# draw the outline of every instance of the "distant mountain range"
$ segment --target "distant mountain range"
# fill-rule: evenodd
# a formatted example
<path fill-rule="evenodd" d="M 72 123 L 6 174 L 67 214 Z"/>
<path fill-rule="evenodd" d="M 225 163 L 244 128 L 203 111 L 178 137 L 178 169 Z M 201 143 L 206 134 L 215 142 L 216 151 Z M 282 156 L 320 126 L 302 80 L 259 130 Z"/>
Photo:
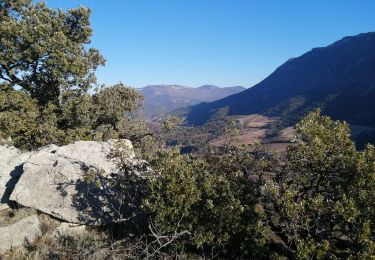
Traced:
<path fill-rule="evenodd" d="M 193 107 L 187 117 L 187 121 L 193 125 L 203 124 L 216 111 L 221 108 L 227 108 L 230 115 L 238 115 L 261 114 L 297 118 L 308 111 L 317 107 L 321 108 L 323 113 L 329 115 L 335 119 L 345 120 L 351 124 L 375 128 L 375 33 L 371 32 L 344 38 L 326 47 L 315 48 L 299 57 L 290 59 L 279 67 L 263 81 L 244 91 L 210 103 L 202 103 Z"/>
<path fill-rule="evenodd" d="M 144 106 L 141 113 L 150 118 L 156 116 L 169 113 L 179 108 L 188 107 L 204 102 L 214 101 L 245 90 L 245 88 L 240 86 L 230 87 L 223 87 L 223 88 L 212 85 L 206 85 L 196 88 L 177 85 L 151 85 L 138 89 L 144 95 Z"/>

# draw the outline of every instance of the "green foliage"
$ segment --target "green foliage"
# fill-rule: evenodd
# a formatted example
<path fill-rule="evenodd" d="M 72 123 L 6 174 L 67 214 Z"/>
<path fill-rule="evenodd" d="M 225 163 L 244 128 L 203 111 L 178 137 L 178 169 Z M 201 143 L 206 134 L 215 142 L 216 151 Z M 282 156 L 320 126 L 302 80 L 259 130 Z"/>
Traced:
<path fill-rule="evenodd" d="M 178 147 L 160 151 L 155 159 L 151 161 L 154 173 L 122 187 L 126 191 L 141 190 L 143 203 L 139 207 L 143 209 L 143 222 L 143 235 L 152 237 L 162 245 L 158 250 L 168 255 L 181 250 L 190 255 L 248 258 L 336 259 L 349 258 L 368 259 L 375 255 L 374 227 L 375 215 L 375 148 L 370 145 L 363 151 L 357 151 L 354 144 L 350 139 L 350 131 L 347 124 L 332 120 L 316 111 L 309 114 L 296 127 L 298 143 L 289 147 L 285 158 L 276 160 L 259 150 L 253 153 L 228 147 L 223 153 L 198 155 L 190 154 L 180 155 Z"/>
<path fill-rule="evenodd" d="M 55 113 L 56 106 L 52 104 L 49 104 L 43 107 L 39 107 L 36 100 L 31 98 L 28 94 L 18 91 L 12 91 L 0 92 L 0 136 L 4 138 L 12 137 L 13 144 L 24 149 L 30 149 L 51 143 L 59 143 L 62 132 L 57 127 L 57 117 Z"/>
<path fill-rule="evenodd" d="M 46 6 L 44 2 L 36 2 L 29 0 L 0 0 L 0 80 L 7 82 L 13 87 L 18 86 L 42 104 L 50 102 L 58 103 L 60 92 L 75 88 L 86 92 L 95 81 L 94 72 L 99 65 L 104 65 L 104 59 L 95 48 L 85 48 L 90 43 L 92 32 L 89 21 L 90 13 L 89 9 L 82 7 L 75 9 L 70 9 L 66 12 L 59 10 L 55 11 Z"/>
<path fill-rule="evenodd" d="M 104 87 L 92 94 L 88 92 L 95 80 L 94 72 L 99 65 L 104 65 L 104 60 L 97 50 L 86 46 L 90 43 L 92 32 L 89 21 L 90 10 L 83 7 L 66 11 L 50 9 L 44 2 L 24 0 L 0 0 L 0 127 L 0 138 L 10 138 L 17 147 L 24 149 L 34 149 L 40 146 L 52 143 L 59 144 L 69 143 L 78 140 L 103 140 L 111 138 L 119 138 L 130 137 L 130 132 L 135 128 L 146 129 L 145 125 L 131 118 L 128 113 L 136 110 L 142 102 L 142 96 L 136 91 L 121 84 L 110 87 Z"/>
<path fill-rule="evenodd" d="M 153 178 L 149 178 L 149 193 L 145 200 L 145 207 L 148 211 L 155 227 L 166 235 L 175 232 L 185 232 L 184 236 L 178 239 L 174 246 L 179 247 L 186 245 L 205 253 L 210 254 L 246 256 L 260 256 L 264 254 L 263 250 L 262 233 L 264 229 L 258 225 L 262 215 L 256 210 L 257 199 L 260 195 L 260 186 L 258 181 L 249 182 L 249 172 L 253 171 L 261 175 L 264 169 L 269 166 L 269 161 L 265 158 L 258 158 L 239 150 L 228 150 L 228 154 L 223 156 L 207 155 L 200 158 L 190 155 L 180 155 L 178 149 L 171 149 L 160 153 L 156 160 L 152 162 L 153 169 L 156 173 Z"/>
<path fill-rule="evenodd" d="M 213 147 L 209 147 L 210 142 L 217 138 L 224 138 L 224 146 L 234 142 L 239 135 L 240 131 L 240 124 L 227 115 L 227 109 L 220 109 L 214 113 L 209 121 L 203 125 L 199 127 L 192 127 L 181 125 L 178 127 L 172 129 L 164 134 L 166 141 L 168 145 L 180 145 L 183 150 L 190 150 L 196 153 L 203 153 L 209 148 L 211 149 Z"/>
<path fill-rule="evenodd" d="M 375 159 L 373 146 L 368 146 L 366 150 L 360 152 L 356 151 L 354 143 L 350 139 L 350 133 L 348 125 L 320 115 L 319 111 L 308 114 L 297 126 L 297 133 L 302 143 L 289 147 L 285 165 L 278 173 L 275 182 L 268 183 L 268 193 L 271 198 L 268 211 L 273 228 L 285 242 L 284 254 L 302 259 L 320 258 L 364 258 L 373 256 L 375 252 L 372 227 L 374 226 L 374 216 L 371 199 L 374 191 L 373 180 L 375 171 L 374 164 Z"/>
<path fill-rule="evenodd" d="M 84 139 L 86 138 L 98 140 L 103 140 L 113 138 L 122 138 L 129 137 L 136 123 L 127 113 L 135 111 L 141 104 L 143 97 L 134 89 L 126 87 L 122 84 L 118 84 L 110 87 L 104 87 L 100 89 L 92 95 L 86 94 L 82 94 L 77 91 L 66 92 L 62 97 L 61 107 L 62 111 L 60 126 L 65 130 L 70 131 L 76 135 L 78 139 Z"/>
<path fill-rule="evenodd" d="M 175 128 L 181 123 L 181 119 L 179 117 L 175 116 L 169 116 L 165 118 L 162 123 L 163 124 L 163 128 L 167 131 L 169 131 Z"/>
<path fill-rule="evenodd" d="M 125 88 L 123 84 L 118 84 L 108 88 L 104 88 L 98 91 L 98 93 L 93 96 L 93 102 L 96 107 L 95 113 L 97 118 L 95 124 L 96 126 L 103 125 L 110 125 L 114 128 L 116 128 L 116 125 L 123 119 L 125 114 L 130 111 L 134 111 L 142 104 L 143 97 L 140 93 L 135 90 L 130 88 Z"/>
<path fill-rule="evenodd" d="M 142 98 L 135 90 L 119 84 L 111 87 L 104 88 L 91 95 L 74 90 L 64 92 L 61 98 L 60 104 L 56 105 L 50 102 L 45 105 L 40 105 L 37 100 L 32 98 L 29 94 L 3 87 L 3 91 L 0 90 L 0 137 L 5 138 L 11 137 L 14 145 L 20 148 L 30 150 L 52 143 L 61 145 L 78 140 L 106 140 L 112 138 L 131 138 L 135 131 L 142 132 L 147 132 L 147 126 L 126 114 L 133 111 L 141 104 Z"/>

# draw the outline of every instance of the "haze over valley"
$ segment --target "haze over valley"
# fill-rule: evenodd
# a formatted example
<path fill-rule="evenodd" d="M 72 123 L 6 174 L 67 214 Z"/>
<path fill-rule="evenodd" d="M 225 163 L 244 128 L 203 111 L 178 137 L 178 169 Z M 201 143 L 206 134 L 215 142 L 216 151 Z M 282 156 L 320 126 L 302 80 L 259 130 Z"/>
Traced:
<path fill-rule="evenodd" d="M 178 109 L 187 109 L 202 102 L 211 102 L 245 90 L 245 88 L 240 86 L 232 87 L 220 87 L 212 85 L 205 85 L 196 88 L 179 85 L 150 85 L 139 89 L 140 93 L 144 96 L 144 106 L 141 113 L 147 117 L 150 118 L 157 116 L 161 116 L 172 112 Z"/>

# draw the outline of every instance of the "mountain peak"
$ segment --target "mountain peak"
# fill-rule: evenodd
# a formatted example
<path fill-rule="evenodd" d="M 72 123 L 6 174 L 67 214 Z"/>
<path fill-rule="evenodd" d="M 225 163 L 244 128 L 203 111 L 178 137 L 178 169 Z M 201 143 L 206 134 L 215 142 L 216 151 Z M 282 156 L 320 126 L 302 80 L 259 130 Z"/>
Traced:
<path fill-rule="evenodd" d="M 212 90 L 213 89 L 218 89 L 219 87 L 215 85 L 207 85 L 209 84 L 198 87 L 200 89 Z"/>
<path fill-rule="evenodd" d="M 142 88 L 140 89 L 146 89 L 144 90 L 151 89 L 180 89 L 191 88 L 186 86 L 175 84 L 160 84 L 158 85 L 149 85 L 145 86 Z"/>
<path fill-rule="evenodd" d="M 345 120 L 349 123 L 375 127 L 375 78 L 375 31 L 347 37 L 325 47 L 315 48 L 298 57 L 290 59 L 279 67 L 270 75 L 262 81 L 254 86 L 241 92 L 213 102 L 198 105 L 193 107 L 187 118 L 191 124 L 203 124 L 214 111 L 223 107 L 228 107 L 230 115 L 264 114 L 283 115 L 287 114 L 294 118 L 307 111 L 318 107 L 322 107 L 322 112 L 331 116 L 335 119 Z"/>

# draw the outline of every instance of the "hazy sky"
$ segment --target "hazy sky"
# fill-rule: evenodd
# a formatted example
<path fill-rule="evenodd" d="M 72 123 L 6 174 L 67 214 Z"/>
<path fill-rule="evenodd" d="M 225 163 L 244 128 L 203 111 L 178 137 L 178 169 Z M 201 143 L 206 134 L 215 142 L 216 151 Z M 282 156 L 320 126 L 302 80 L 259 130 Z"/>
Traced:
<path fill-rule="evenodd" d="M 112 84 L 121 81 L 129 86 L 140 87 L 151 84 L 180 84 L 195 87 L 206 84 L 225 86 L 240 85 L 249 87 L 263 79 L 289 58 L 298 56 L 314 47 L 324 46 L 349 35 L 354 35 L 362 32 L 375 31 L 375 0 L 370 0 L 202 0 L 47 0 L 48 5 L 61 8 L 74 7 L 82 5 L 92 8 L 92 24 L 94 31 L 92 45 L 100 50 L 107 60 L 106 66 L 98 70 L 98 83 Z"/>

